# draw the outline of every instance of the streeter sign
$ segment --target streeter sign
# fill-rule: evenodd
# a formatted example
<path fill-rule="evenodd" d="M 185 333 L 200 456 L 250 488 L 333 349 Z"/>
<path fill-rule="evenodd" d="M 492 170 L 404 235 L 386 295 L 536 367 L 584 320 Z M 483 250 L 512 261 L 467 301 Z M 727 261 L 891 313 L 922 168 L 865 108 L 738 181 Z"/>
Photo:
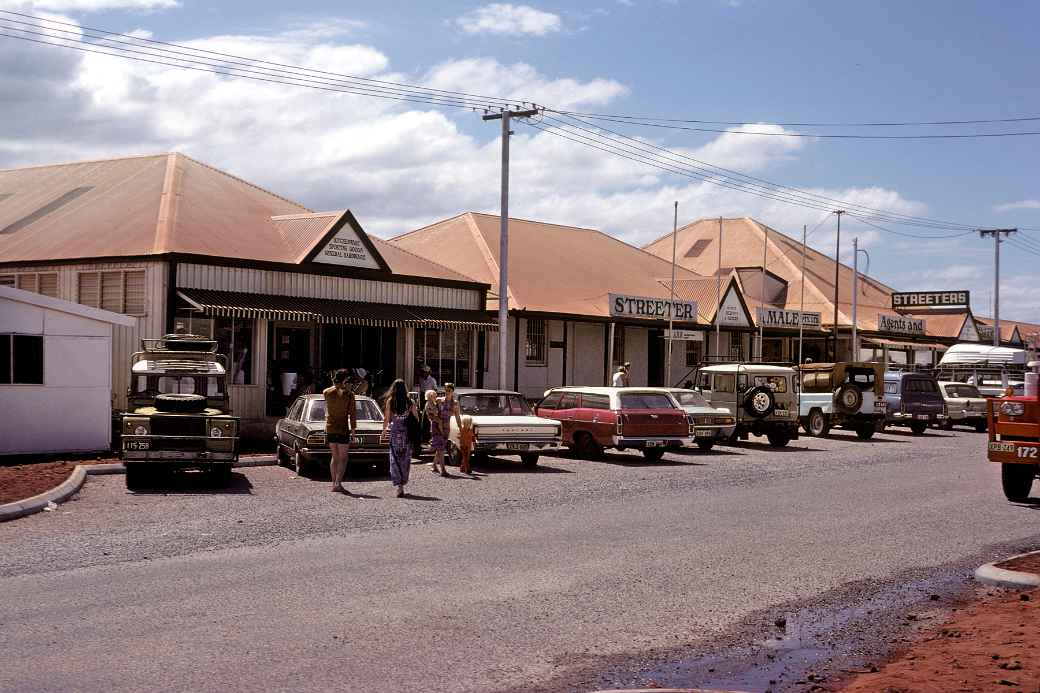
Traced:
<path fill-rule="evenodd" d="M 899 316 L 880 314 L 878 316 L 878 330 L 884 332 L 908 334 L 909 335 L 925 335 L 925 320 L 903 316 Z"/>
<path fill-rule="evenodd" d="M 651 297 L 633 296 L 612 293 L 608 295 L 610 316 L 617 317 L 665 320 L 672 319 L 676 321 L 691 322 L 697 322 L 697 305 L 695 301 L 673 301 Z"/>
<path fill-rule="evenodd" d="M 821 314 L 817 312 L 805 312 L 794 310 L 771 309 L 759 307 L 757 311 L 757 319 L 760 326 L 771 328 L 796 328 L 800 326 L 811 328 L 819 328 L 821 324 Z"/>
<path fill-rule="evenodd" d="M 968 290 L 959 291 L 913 292 L 893 293 L 891 296 L 892 308 L 897 310 L 943 308 L 952 307 L 968 307 L 970 303 L 970 294 Z"/>

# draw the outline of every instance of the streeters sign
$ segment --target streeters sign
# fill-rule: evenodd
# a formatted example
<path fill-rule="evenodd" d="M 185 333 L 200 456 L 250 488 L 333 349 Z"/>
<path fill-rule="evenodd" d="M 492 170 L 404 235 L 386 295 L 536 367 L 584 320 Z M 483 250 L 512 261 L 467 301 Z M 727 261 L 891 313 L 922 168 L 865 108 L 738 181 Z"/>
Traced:
<path fill-rule="evenodd" d="M 819 329 L 821 325 L 821 314 L 817 312 L 806 312 L 794 310 L 772 309 L 759 307 L 757 311 L 757 321 L 760 326 L 768 328 L 796 328 L 800 326 L 815 329 Z"/>
<path fill-rule="evenodd" d="M 609 308 L 611 317 L 665 320 L 670 319 L 683 322 L 697 322 L 697 305 L 695 301 L 670 300 L 650 297 L 634 296 L 609 293 Z"/>
<path fill-rule="evenodd" d="M 963 307 L 970 307 L 970 292 L 966 290 L 956 291 L 916 292 L 893 293 L 891 297 L 893 310 L 909 310 Z"/>
<path fill-rule="evenodd" d="M 910 335 L 924 335 L 926 323 L 924 319 L 919 319 L 902 316 L 878 314 L 878 330 L 882 332 L 896 333 Z"/>

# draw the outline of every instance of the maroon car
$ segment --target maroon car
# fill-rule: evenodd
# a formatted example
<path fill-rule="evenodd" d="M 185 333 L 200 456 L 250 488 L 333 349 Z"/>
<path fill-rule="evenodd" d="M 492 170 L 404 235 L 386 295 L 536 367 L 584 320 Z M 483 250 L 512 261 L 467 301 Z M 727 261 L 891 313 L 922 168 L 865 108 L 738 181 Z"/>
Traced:
<path fill-rule="evenodd" d="M 639 449 L 648 460 L 659 461 L 667 450 L 679 448 L 693 441 L 694 432 L 685 412 L 667 392 L 647 388 L 583 387 L 563 387 L 550 390 L 535 409 L 536 415 L 561 421 L 563 444 L 586 456 L 596 457 L 609 447 L 619 450 Z"/>

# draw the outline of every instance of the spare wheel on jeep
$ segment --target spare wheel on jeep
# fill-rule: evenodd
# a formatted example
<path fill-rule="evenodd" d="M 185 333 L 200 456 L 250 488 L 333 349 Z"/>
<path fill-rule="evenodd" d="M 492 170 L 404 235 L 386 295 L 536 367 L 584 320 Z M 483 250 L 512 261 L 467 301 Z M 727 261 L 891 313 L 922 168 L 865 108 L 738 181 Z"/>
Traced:
<path fill-rule="evenodd" d="M 854 384 L 850 383 L 846 383 L 835 392 L 834 399 L 835 406 L 842 412 L 846 414 L 853 414 L 858 413 L 863 403 L 863 395 L 860 389 Z"/>
<path fill-rule="evenodd" d="M 752 418 L 765 418 L 775 410 L 776 400 L 774 393 L 768 388 L 764 386 L 759 386 L 750 389 L 746 394 L 743 401 L 743 408 Z"/>
<path fill-rule="evenodd" d="M 157 411 L 172 413 L 199 413 L 204 411 L 206 407 L 206 398 L 200 395 L 192 394 L 160 394 L 155 397 L 154 404 Z"/>

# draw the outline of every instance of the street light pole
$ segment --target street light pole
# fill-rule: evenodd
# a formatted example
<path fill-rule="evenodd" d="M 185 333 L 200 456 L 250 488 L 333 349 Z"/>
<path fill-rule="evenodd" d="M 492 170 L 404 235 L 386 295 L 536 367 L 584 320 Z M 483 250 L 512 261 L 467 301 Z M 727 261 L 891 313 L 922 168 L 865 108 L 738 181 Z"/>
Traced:
<path fill-rule="evenodd" d="M 999 347 L 1001 342 L 1000 335 L 999 288 L 1000 276 L 1000 250 L 1001 236 L 1008 236 L 1017 232 L 1017 228 L 1012 228 L 1008 229 L 978 229 L 981 239 L 992 235 L 994 239 L 994 266 L 995 270 L 994 279 L 994 294 L 993 307 L 994 311 L 993 342 L 993 346 Z"/>
<path fill-rule="evenodd" d="M 507 387 L 506 383 L 508 366 L 508 235 L 509 159 L 509 143 L 512 132 L 509 125 L 511 118 L 528 117 L 538 114 L 539 110 L 533 109 L 522 111 L 512 111 L 507 109 L 495 114 L 486 114 L 481 118 L 486 121 L 500 119 L 502 123 L 501 140 L 501 184 L 500 229 L 499 280 L 498 292 L 499 296 L 498 322 L 499 326 L 499 353 L 498 386 L 503 389 Z"/>
<path fill-rule="evenodd" d="M 843 210 L 834 210 L 837 217 L 837 229 L 835 259 L 834 305 L 833 309 L 832 340 L 832 361 L 837 361 L 838 336 L 837 329 L 838 329 L 840 262 L 840 225 L 841 215 L 846 212 Z"/>
<path fill-rule="evenodd" d="M 671 388 L 672 361 L 674 337 L 675 288 L 676 258 L 677 230 L 677 219 L 678 201 L 675 201 L 674 206 L 673 229 L 673 239 L 670 296 L 669 317 L 669 331 L 667 343 L 667 361 L 666 372 L 667 374 L 666 385 Z"/>

